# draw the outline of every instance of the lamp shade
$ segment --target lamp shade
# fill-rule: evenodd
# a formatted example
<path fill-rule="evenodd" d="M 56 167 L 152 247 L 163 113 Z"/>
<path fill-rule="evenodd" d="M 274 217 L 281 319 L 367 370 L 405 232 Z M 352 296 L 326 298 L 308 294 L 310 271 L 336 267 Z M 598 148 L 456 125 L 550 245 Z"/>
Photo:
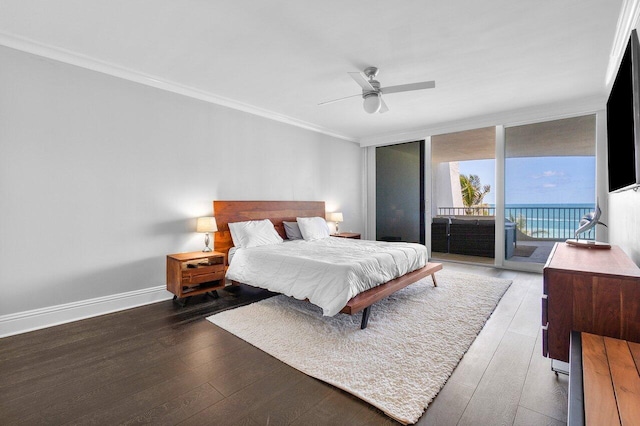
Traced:
<path fill-rule="evenodd" d="M 382 103 L 380 97 L 376 92 L 365 97 L 363 103 L 364 110 L 368 113 L 371 114 L 375 113 L 379 111 Z"/>
<path fill-rule="evenodd" d="M 214 217 L 201 217 L 197 219 L 196 232 L 202 233 L 217 232 L 218 230 L 216 221 Z"/>
<path fill-rule="evenodd" d="M 343 216 L 342 212 L 332 212 L 327 214 L 327 220 L 331 221 L 332 222 L 343 222 Z"/>

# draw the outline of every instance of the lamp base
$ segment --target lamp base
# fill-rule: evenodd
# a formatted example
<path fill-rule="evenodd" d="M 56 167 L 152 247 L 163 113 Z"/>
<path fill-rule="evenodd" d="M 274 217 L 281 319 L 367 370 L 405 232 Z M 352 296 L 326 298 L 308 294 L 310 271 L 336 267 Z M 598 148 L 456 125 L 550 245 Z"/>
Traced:
<path fill-rule="evenodd" d="M 211 252 L 212 250 L 209 246 L 210 240 L 209 233 L 205 233 L 205 248 L 201 251 L 206 252 Z"/>

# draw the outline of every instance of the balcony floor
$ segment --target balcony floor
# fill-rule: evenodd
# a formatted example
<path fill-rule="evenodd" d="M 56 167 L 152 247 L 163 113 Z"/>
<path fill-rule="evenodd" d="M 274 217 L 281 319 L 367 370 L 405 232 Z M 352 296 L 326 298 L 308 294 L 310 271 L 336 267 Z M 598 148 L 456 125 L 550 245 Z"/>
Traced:
<path fill-rule="evenodd" d="M 517 247 L 521 247 L 525 246 L 532 247 L 536 247 L 532 254 L 528 256 L 517 256 L 515 255 L 506 260 L 520 262 L 536 263 L 545 264 L 550 254 L 552 249 L 556 242 L 554 241 L 520 241 L 517 243 Z"/>
<path fill-rule="evenodd" d="M 514 262 L 521 262 L 545 264 L 552 249 L 556 241 L 518 241 L 518 247 L 536 247 L 529 256 L 513 256 L 506 260 Z M 448 253 L 434 252 L 432 254 L 432 259 L 437 260 L 471 263 L 494 265 L 494 259 L 487 257 L 471 256 Z"/>

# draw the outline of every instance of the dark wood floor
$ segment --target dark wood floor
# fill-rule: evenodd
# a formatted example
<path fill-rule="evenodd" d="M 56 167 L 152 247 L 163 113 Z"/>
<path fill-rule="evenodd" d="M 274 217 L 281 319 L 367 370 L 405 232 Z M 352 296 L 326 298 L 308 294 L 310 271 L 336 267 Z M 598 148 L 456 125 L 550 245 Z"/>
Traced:
<path fill-rule="evenodd" d="M 123 424 L 254 425 L 397 424 L 378 410 L 346 393 L 297 371 L 205 320 L 212 313 L 270 296 L 268 292 L 243 287 L 235 292 L 220 291 L 220 299 L 195 298 L 183 309 L 168 301 L 11 337 L 0 339 L 0 424 Z M 522 425 L 561 424 L 566 417 L 567 378 L 550 373 L 549 361 L 541 357 L 539 329 L 541 280 L 540 274 L 506 272 L 490 268 L 450 263 L 444 266 L 450 270 L 511 278 L 514 282 L 490 319 L 441 392 L 418 424 Z"/>

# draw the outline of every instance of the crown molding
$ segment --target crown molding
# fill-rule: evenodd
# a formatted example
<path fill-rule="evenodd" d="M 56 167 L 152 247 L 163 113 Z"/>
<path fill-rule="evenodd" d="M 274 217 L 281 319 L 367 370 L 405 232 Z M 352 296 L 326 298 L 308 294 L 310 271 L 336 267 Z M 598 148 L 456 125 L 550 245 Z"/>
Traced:
<path fill-rule="evenodd" d="M 625 49 L 632 30 L 637 27 L 640 19 L 640 0 L 624 0 L 622 8 L 618 20 L 614 39 L 609 59 L 605 80 L 606 87 L 609 88 L 613 83 L 614 78 Z"/>
<path fill-rule="evenodd" d="M 222 106 L 308 130 L 347 141 L 357 143 L 358 139 L 332 131 L 326 128 L 281 114 L 198 89 L 167 80 L 160 77 L 138 71 L 55 46 L 49 45 L 19 36 L 0 32 L 0 45 L 17 50 L 65 63 L 126 80 Z"/>

